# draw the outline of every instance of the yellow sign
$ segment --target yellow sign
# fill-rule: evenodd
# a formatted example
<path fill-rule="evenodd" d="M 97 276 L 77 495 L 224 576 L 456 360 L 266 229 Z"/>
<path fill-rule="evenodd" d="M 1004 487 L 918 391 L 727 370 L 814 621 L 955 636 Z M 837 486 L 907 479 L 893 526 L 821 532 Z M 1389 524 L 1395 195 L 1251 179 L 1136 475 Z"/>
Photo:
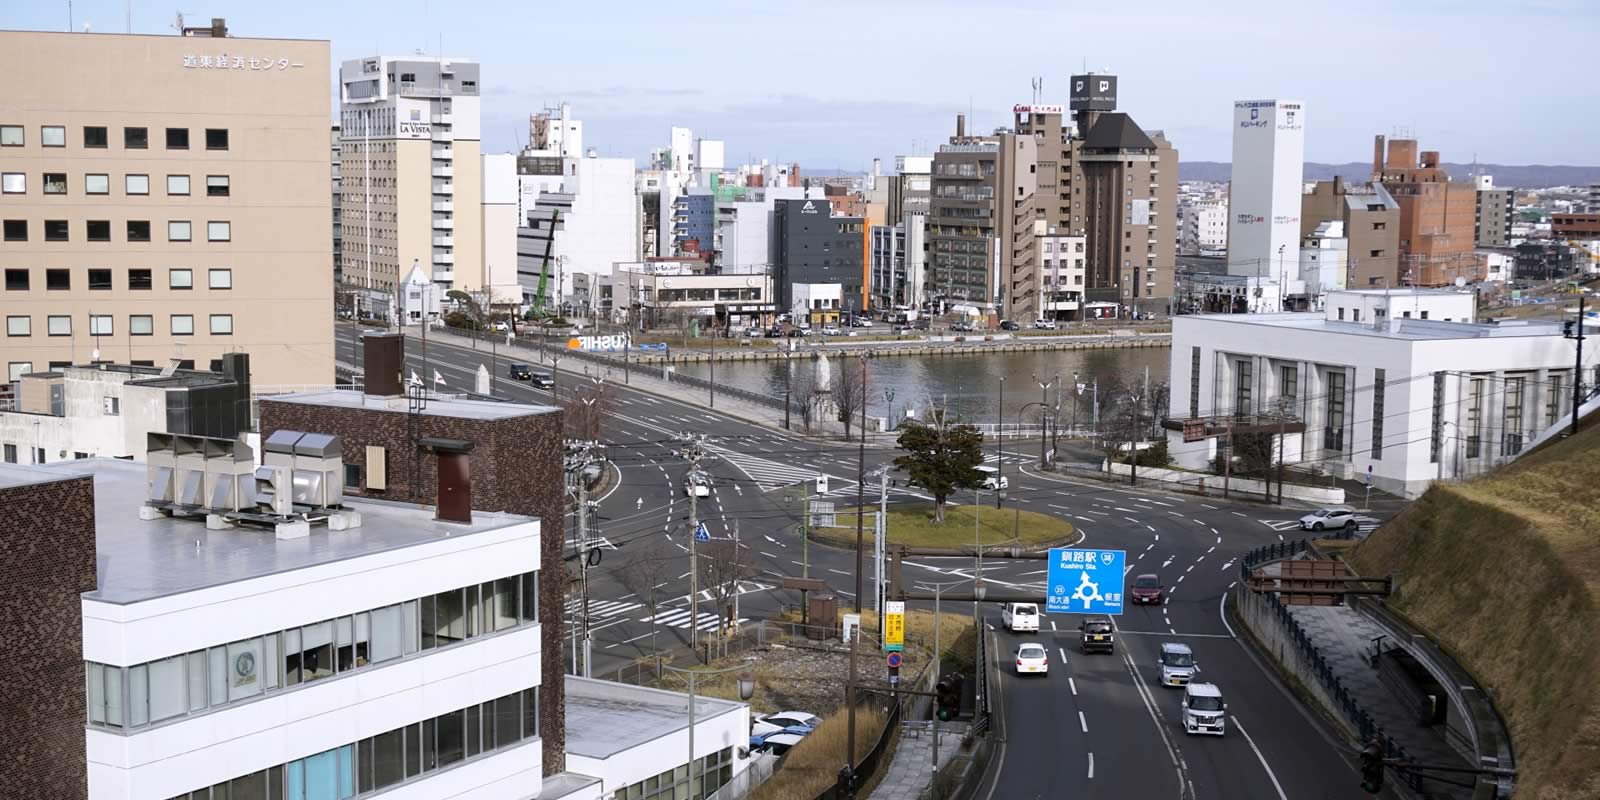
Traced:
<path fill-rule="evenodd" d="M 884 650 L 889 651 L 902 651 L 904 647 L 905 621 L 905 603 L 901 601 L 886 601 L 884 605 Z"/>

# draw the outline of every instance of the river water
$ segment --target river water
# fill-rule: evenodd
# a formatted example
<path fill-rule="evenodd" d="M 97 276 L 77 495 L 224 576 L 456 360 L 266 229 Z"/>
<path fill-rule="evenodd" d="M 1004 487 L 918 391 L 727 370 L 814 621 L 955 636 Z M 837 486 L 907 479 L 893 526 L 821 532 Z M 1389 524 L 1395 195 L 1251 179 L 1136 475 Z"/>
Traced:
<path fill-rule="evenodd" d="M 886 356 L 870 359 L 867 415 L 900 417 L 909 404 L 920 410 L 944 405 L 957 420 L 991 424 L 1000 405 L 1001 380 L 1004 376 L 1004 421 L 1012 424 L 1027 404 L 1040 402 L 1042 392 L 1036 379 L 1047 382 L 1059 375 L 1065 391 L 1061 398 L 1064 415 L 1071 403 L 1073 375 L 1086 386 L 1081 396 L 1081 420 L 1089 417 L 1096 379 L 1104 392 L 1119 382 L 1143 381 L 1147 370 L 1152 384 L 1168 379 L 1170 348 L 1118 348 L 938 356 Z M 715 370 L 716 382 L 781 398 L 786 388 L 785 366 L 794 369 L 793 387 L 806 382 L 802 371 L 816 371 L 818 361 L 796 359 L 789 363 L 782 360 L 719 362 Z M 679 372 L 709 379 L 712 368 L 706 362 L 679 364 Z M 854 369 L 857 358 L 833 356 L 828 361 L 836 379 L 842 369 Z M 1050 387 L 1049 403 L 1057 402 L 1056 387 Z M 1034 409 L 1027 409 L 1022 421 L 1032 421 Z M 892 402 L 885 397 L 885 390 L 892 392 Z"/>

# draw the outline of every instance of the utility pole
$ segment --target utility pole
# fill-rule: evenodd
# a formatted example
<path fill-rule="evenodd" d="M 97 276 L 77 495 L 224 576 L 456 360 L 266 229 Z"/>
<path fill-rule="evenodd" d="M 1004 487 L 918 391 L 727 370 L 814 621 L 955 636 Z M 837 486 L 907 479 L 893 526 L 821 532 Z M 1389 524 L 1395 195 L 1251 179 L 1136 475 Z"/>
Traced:
<path fill-rule="evenodd" d="M 999 378 L 999 385 L 996 428 L 997 432 L 996 442 L 997 446 L 996 479 L 996 507 L 1000 508 L 1000 503 L 998 491 L 1004 483 L 1003 419 L 1004 415 L 1004 390 L 1005 378 L 1002 374 Z"/>
<path fill-rule="evenodd" d="M 578 523 L 577 542 L 578 546 L 581 601 L 582 661 L 582 675 L 586 678 L 591 677 L 592 634 L 590 612 L 588 573 L 589 569 L 588 500 L 588 489 L 584 474 L 581 470 L 578 475 Z"/>
<path fill-rule="evenodd" d="M 698 467 L 704 451 L 699 437 L 685 436 L 686 443 L 681 452 L 691 465 L 685 477 L 687 491 L 690 504 L 690 534 L 689 538 L 690 570 L 690 650 L 698 655 L 697 643 L 698 637 L 698 604 L 699 584 L 697 539 L 701 523 L 698 513 L 698 489 L 704 482 L 704 476 Z"/>
<path fill-rule="evenodd" d="M 859 383 L 860 393 L 858 400 L 861 406 L 860 424 L 861 428 L 858 449 L 858 459 L 856 545 L 855 580 L 855 611 L 858 615 L 862 609 L 864 540 L 863 520 L 864 512 L 864 452 L 866 417 L 867 362 L 868 354 L 864 352 L 859 359 L 859 368 L 861 372 Z M 847 392 L 855 391 L 850 381 L 846 381 L 843 389 Z"/>
<path fill-rule="evenodd" d="M 1131 406 L 1130 447 L 1130 485 L 1137 485 L 1137 473 L 1138 439 L 1141 424 L 1140 417 L 1140 404 L 1142 399 L 1139 394 L 1133 392 L 1130 396 L 1132 402 Z"/>
<path fill-rule="evenodd" d="M 1583 363 L 1582 359 L 1584 335 L 1584 322 L 1586 310 L 1585 295 L 1580 294 L 1577 318 L 1568 334 L 1568 338 L 1576 339 L 1576 354 L 1573 383 L 1573 391 L 1570 435 L 1576 435 L 1578 428 L 1579 410 L 1583 397 L 1582 387 L 1583 383 Z"/>

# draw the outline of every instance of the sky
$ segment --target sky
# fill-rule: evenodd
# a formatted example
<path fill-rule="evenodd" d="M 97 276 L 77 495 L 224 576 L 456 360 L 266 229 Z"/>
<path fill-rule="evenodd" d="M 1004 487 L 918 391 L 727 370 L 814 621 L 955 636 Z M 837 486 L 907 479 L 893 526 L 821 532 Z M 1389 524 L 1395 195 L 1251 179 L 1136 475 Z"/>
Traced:
<path fill-rule="evenodd" d="M 334 63 L 373 55 L 442 54 L 482 63 L 484 153 L 516 151 L 526 139 L 528 114 L 566 99 L 585 125 L 586 144 L 606 155 L 645 159 L 652 147 L 665 147 L 673 124 L 725 143 L 729 165 L 761 158 L 819 169 L 866 170 L 876 156 L 890 173 L 895 155 L 929 153 L 953 132 L 955 114 L 967 112 L 974 132 L 1009 124 L 1012 104 L 1032 101 L 1032 79 L 1043 78 L 1042 103 L 1065 104 L 1069 77 L 1087 68 L 1119 76 L 1119 107 L 1145 128 L 1164 130 L 1186 160 L 1229 161 L 1232 102 L 1243 99 L 1297 99 L 1305 102 L 1306 161 L 1368 161 L 1374 134 L 1410 133 L 1449 162 L 1600 165 L 1600 83 L 1593 80 L 1592 39 L 1600 27 L 1600 4 L 1590 0 L 1343 0 L 1335 2 L 1148 0 L 1135 6 L 1119 3 L 923 0 L 809 0 L 805 4 L 727 0 L 566 2 L 491 0 L 180 1 L 190 25 L 221 15 L 235 36 L 329 39 Z M 178 4 L 135 0 L 71 0 L 71 23 L 103 32 L 172 33 Z M 0 0 L 0 28 L 66 30 L 69 24 L 67 0 Z"/>

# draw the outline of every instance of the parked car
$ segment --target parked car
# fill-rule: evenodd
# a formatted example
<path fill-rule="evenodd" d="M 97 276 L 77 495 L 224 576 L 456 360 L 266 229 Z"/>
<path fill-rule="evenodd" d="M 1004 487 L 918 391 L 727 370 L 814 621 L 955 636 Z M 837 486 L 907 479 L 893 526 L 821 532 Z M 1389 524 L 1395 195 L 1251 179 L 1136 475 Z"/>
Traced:
<path fill-rule="evenodd" d="M 870 328 L 874 325 L 873 321 L 868 317 L 856 317 L 851 323 L 852 327 Z"/>
<path fill-rule="evenodd" d="M 785 710 L 758 717 L 758 721 L 782 725 L 786 727 L 797 726 L 808 727 L 814 729 L 820 725 L 821 718 L 808 712 L 793 710 Z"/>
<path fill-rule="evenodd" d="M 1000 329 L 1004 331 L 1019 331 L 1021 328 L 1020 324 L 1011 320 L 1005 320 L 1000 323 Z"/>
<path fill-rule="evenodd" d="M 772 734 L 762 738 L 758 746 L 752 740 L 752 744 L 758 751 L 769 752 L 781 758 L 786 755 L 788 751 L 803 740 L 803 736 L 785 732 Z"/>
<path fill-rule="evenodd" d="M 1160 682 L 1162 686 L 1186 686 L 1191 682 L 1198 667 L 1191 648 L 1184 643 L 1161 643 L 1159 660 Z"/>
<path fill-rule="evenodd" d="M 1048 653 L 1042 645 L 1034 642 L 1028 642 L 1020 645 L 1016 651 L 1015 667 L 1017 674 L 1048 674 Z"/>
<path fill-rule="evenodd" d="M 530 383 L 539 388 L 546 389 L 553 389 L 556 385 L 552 376 L 547 373 L 532 373 L 529 379 Z"/>
<path fill-rule="evenodd" d="M 835 325 L 826 325 L 821 330 L 822 335 L 827 336 L 838 336 L 842 334 L 842 330 Z"/>
<path fill-rule="evenodd" d="M 1081 651 L 1087 653 L 1102 650 L 1109 654 L 1114 652 L 1114 629 L 1110 619 L 1102 616 L 1088 618 L 1080 624 L 1081 638 Z"/>
<path fill-rule="evenodd" d="M 520 363 L 513 363 L 509 365 L 509 376 L 514 379 L 527 381 L 531 379 L 532 374 L 529 365 Z"/>
<path fill-rule="evenodd" d="M 970 322 L 962 320 L 955 322 L 950 326 L 950 330 L 954 332 L 962 332 L 962 333 L 975 331 L 974 325 Z"/>
<path fill-rule="evenodd" d="M 1181 708 L 1184 729 L 1187 734 L 1208 734 L 1220 736 L 1224 734 L 1226 705 L 1219 688 L 1212 683 L 1191 683 L 1186 686 Z"/>
<path fill-rule="evenodd" d="M 1033 603 L 1006 603 L 1002 611 L 1002 623 L 1005 628 L 1013 633 L 1021 631 L 1034 632 L 1039 631 L 1039 616 L 1037 605 Z"/>
<path fill-rule="evenodd" d="M 931 328 L 931 321 L 927 318 L 920 318 L 912 323 L 912 327 L 916 330 L 923 331 L 929 331 Z"/>
<path fill-rule="evenodd" d="M 815 729 L 810 726 L 796 725 L 786 726 L 768 722 L 758 719 L 752 722 L 751 733 L 752 738 L 763 737 L 777 733 L 786 732 L 802 736 L 809 734 Z"/>
<path fill-rule="evenodd" d="M 1040 319 L 1034 322 L 1033 327 L 1040 330 L 1057 330 L 1057 323 L 1053 320 Z"/>
<path fill-rule="evenodd" d="M 1353 511 L 1338 509 L 1320 509 L 1300 518 L 1299 523 L 1301 529 L 1317 531 L 1347 527 L 1355 528 L 1356 524 Z"/>
<path fill-rule="evenodd" d="M 1150 604 L 1161 605 L 1164 600 L 1164 588 L 1158 575 L 1151 573 L 1137 575 L 1129 594 L 1130 601 L 1134 604 Z"/>

